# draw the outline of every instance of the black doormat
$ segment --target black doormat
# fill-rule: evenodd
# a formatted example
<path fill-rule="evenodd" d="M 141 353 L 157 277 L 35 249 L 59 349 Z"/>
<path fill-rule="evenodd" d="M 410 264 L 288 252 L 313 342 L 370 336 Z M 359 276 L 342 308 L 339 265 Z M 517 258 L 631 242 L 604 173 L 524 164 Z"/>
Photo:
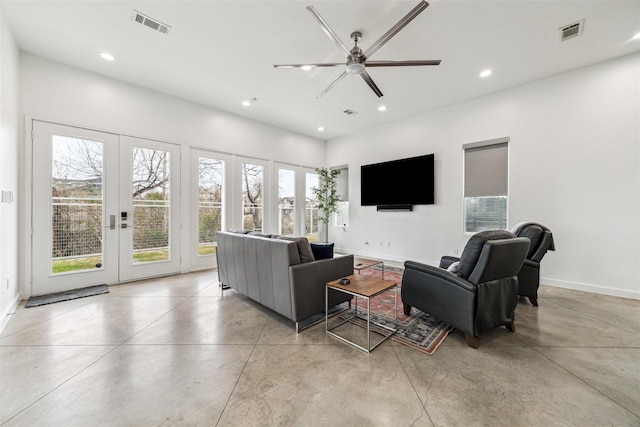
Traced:
<path fill-rule="evenodd" d="M 105 285 L 95 285 L 97 286 L 92 286 L 68 291 L 45 295 L 30 297 L 25 307 L 28 308 L 65 301 L 97 295 L 107 293 L 109 293 L 109 288 Z"/>

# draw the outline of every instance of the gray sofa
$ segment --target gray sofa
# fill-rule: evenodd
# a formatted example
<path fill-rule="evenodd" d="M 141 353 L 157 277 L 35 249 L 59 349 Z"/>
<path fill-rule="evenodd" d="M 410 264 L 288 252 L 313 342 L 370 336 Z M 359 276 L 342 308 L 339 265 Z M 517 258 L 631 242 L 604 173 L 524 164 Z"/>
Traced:
<path fill-rule="evenodd" d="M 353 273 L 353 254 L 329 259 L 316 260 L 302 263 L 299 248 L 301 242 L 234 232 L 217 232 L 217 256 L 219 281 L 272 310 L 295 322 L 297 333 L 302 329 L 303 321 L 311 316 L 325 311 L 325 283 Z M 351 300 L 350 295 L 332 291 L 329 296 L 329 307 Z M 307 253 L 302 252 L 304 260 L 308 259 Z"/>

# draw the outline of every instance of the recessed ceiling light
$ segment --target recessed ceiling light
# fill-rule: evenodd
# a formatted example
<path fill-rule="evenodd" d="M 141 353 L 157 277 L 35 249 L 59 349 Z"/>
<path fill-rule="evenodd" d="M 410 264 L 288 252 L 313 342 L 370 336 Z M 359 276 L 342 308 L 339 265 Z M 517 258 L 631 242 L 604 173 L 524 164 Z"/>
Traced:
<path fill-rule="evenodd" d="M 107 52 L 101 52 L 99 56 L 108 61 L 114 61 L 115 59 L 115 57 L 111 54 Z"/>
<path fill-rule="evenodd" d="M 256 97 L 250 98 L 252 99 L 242 101 L 242 103 L 241 103 L 243 106 L 248 107 L 250 106 L 257 101 L 257 99 Z"/>
<path fill-rule="evenodd" d="M 386 111 L 387 107 L 383 105 L 381 105 L 378 107 L 378 111 L 382 112 L 385 111 Z"/>
<path fill-rule="evenodd" d="M 640 40 L 640 32 L 638 33 L 636 33 L 632 38 L 632 40 Z"/>
<path fill-rule="evenodd" d="M 313 67 L 309 65 L 305 65 L 301 67 L 302 70 L 307 71 L 311 70 L 312 68 Z"/>
<path fill-rule="evenodd" d="M 484 70 L 480 73 L 480 77 L 484 77 L 483 78 L 490 76 L 492 74 L 492 70 L 488 69 L 485 70 Z"/>
<path fill-rule="evenodd" d="M 326 129 L 322 126 L 320 126 L 316 129 L 320 132 L 322 132 Z"/>

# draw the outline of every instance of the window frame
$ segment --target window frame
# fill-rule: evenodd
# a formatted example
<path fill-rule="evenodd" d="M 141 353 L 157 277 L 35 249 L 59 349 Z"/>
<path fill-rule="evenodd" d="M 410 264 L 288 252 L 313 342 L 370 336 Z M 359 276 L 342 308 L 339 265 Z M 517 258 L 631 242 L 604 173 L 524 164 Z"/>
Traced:
<path fill-rule="evenodd" d="M 464 234 L 474 234 L 480 231 L 495 229 L 508 230 L 509 218 L 509 170 L 510 166 L 509 157 L 510 136 L 462 145 L 463 161 L 462 226 Z M 499 221 L 502 216 L 505 222 L 496 226 L 482 227 L 475 229 L 468 229 L 467 227 L 470 217 L 467 209 L 468 203 L 471 199 L 487 199 L 486 202 L 491 202 L 488 200 L 505 199 L 505 205 L 503 215 L 496 215 L 495 221 Z M 477 194 L 469 195 L 468 184 L 468 175 L 475 174 L 472 169 L 468 167 L 469 157 L 469 153 L 487 148 L 506 149 L 505 155 L 496 151 L 493 155 L 494 159 L 489 156 L 483 160 L 488 163 L 480 168 L 500 171 L 499 173 L 494 174 L 486 185 L 475 186 L 473 190 L 481 194 Z M 505 160 L 506 164 L 497 164 L 496 162 Z"/>

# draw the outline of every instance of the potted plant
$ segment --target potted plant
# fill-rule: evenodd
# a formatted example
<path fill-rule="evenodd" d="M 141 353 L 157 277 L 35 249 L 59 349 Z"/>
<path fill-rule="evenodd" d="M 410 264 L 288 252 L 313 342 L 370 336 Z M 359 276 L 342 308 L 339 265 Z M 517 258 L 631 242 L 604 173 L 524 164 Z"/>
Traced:
<path fill-rule="evenodd" d="M 324 226 L 320 237 L 324 242 L 328 242 L 328 224 L 332 214 L 338 211 L 339 194 L 337 192 L 337 177 L 341 171 L 337 169 L 328 169 L 323 167 L 315 169 L 319 178 L 319 187 L 312 187 L 313 194 L 316 198 L 318 211 L 318 219 Z"/>

